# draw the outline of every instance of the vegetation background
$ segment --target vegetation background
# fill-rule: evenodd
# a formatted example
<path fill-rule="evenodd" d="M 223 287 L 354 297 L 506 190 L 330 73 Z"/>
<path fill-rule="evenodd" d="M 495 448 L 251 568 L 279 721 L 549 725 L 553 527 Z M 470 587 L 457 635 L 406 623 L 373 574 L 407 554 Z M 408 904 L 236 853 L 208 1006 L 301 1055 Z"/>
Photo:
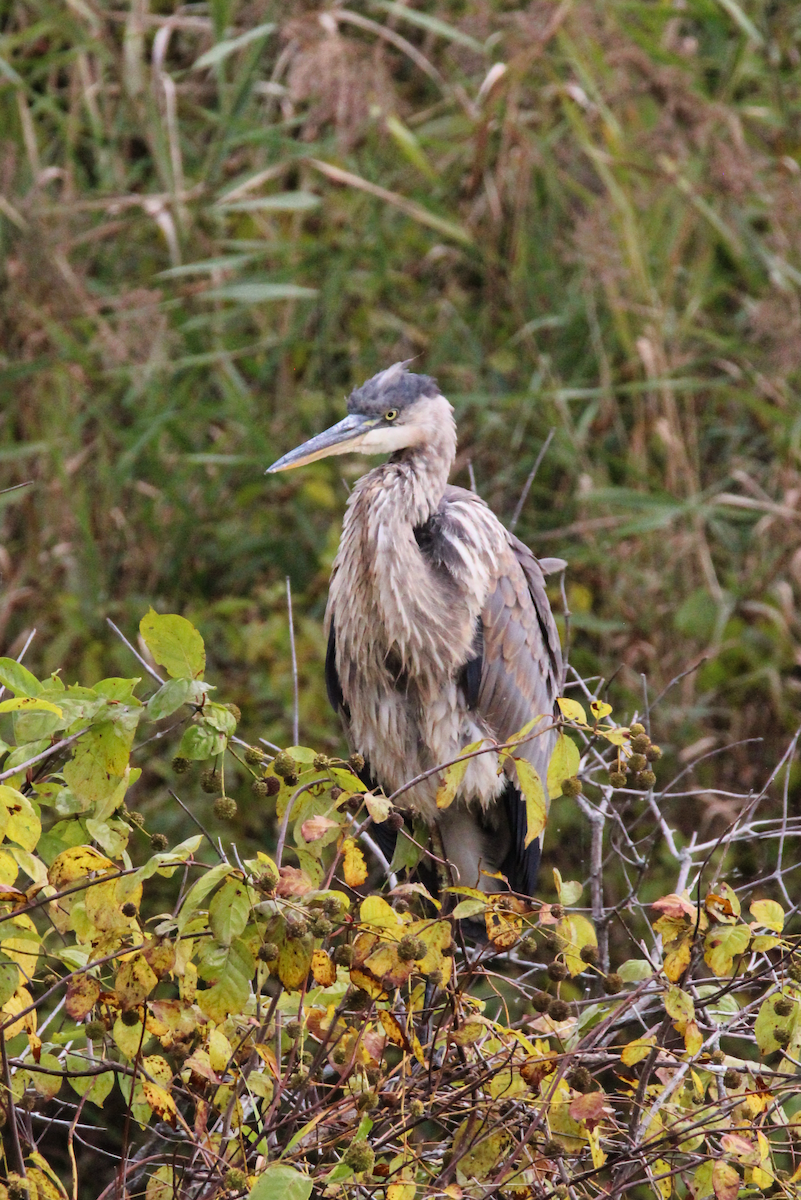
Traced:
<path fill-rule="evenodd" d="M 302 742 L 332 750 L 342 743 L 323 694 L 321 616 L 347 488 L 362 466 L 342 459 L 270 480 L 262 472 L 278 455 L 338 417 L 349 388 L 398 358 L 436 376 L 457 410 L 462 445 L 454 480 L 475 486 L 507 521 L 550 429 L 556 431 L 520 515 L 517 532 L 540 553 L 567 557 L 572 661 L 583 676 L 613 677 L 608 695 L 621 715 L 643 709 L 643 675 L 651 697 L 692 667 L 661 703 L 653 725 L 671 771 L 693 765 L 696 786 L 746 791 L 766 776 L 798 722 L 801 567 L 801 415 L 797 395 L 801 351 L 801 9 L 767 0 L 488 2 L 356 0 L 351 5 L 235 0 L 179 5 L 165 1 L 21 0 L 2 6 L 0 24 L 0 465 L 5 493 L 0 496 L 0 643 L 14 657 L 37 628 L 26 662 L 39 674 L 60 668 L 68 681 L 131 674 L 131 657 L 105 624 L 109 616 L 131 637 L 146 607 L 189 615 L 205 635 L 211 679 L 243 710 L 242 736 L 291 741 L 292 685 L 284 577 L 294 588 Z M 169 745 L 136 785 L 149 824 L 177 839 L 185 818 L 165 801 Z M 573 804 L 557 805 L 548 846 L 553 864 L 585 851 L 587 834 Z M 684 829 L 726 826 L 733 811 L 713 793 L 669 814 Z M 237 837 L 264 845 L 272 836 L 269 808 L 252 802 L 243 779 Z M 738 868 L 756 870 L 756 848 L 740 845 Z"/>
<path fill-rule="evenodd" d="M 68 683 L 133 674 L 132 657 L 105 622 L 109 617 L 132 639 L 147 607 L 190 617 L 205 637 L 209 680 L 242 709 L 241 737 L 291 743 L 293 689 L 285 578 L 293 588 L 302 743 L 332 752 L 343 747 L 323 690 L 321 617 L 348 484 L 363 468 L 341 459 L 268 480 L 263 469 L 286 450 L 339 417 L 349 389 L 398 358 L 436 376 L 456 408 L 461 440 L 455 482 L 474 484 L 502 518 L 512 520 L 541 447 L 554 434 L 520 513 L 516 532 L 540 554 L 567 557 L 571 662 L 584 679 L 603 677 L 620 720 L 642 711 L 678 676 L 652 716 L 665 779 L 683 775 L 691 798 L 662 802 L 666 818 L 683 833 L 715 837 L 778 763 L 799 723 L 801 604 L 801 7 L 772 0 L 430 0 L 333 3 L 222 0 L 180 6 L 166 0 L 8 0 L 0 5 L 0 480 L 0 608 L 0 649 L 15 658 L 37 629 L 24 661 L 40 677 L 59 668 Z M 188 819 L 167 797 L 174 744 L 152 744 L 128 803 L 173 844 L 190 832 Z M 585 877 L 590 833 L 576 803 L 554 802 L 545 863 Z M 273 810 L 231 768 L 225 786 L 240 802 L 231 834 L 244 851 L 274 844 Z M 772 870 L 776 839 L 734 842 L 728 875 L 736 884 Z M 672 888 L 674 859 L 656 860 L 640 896 L 649 900 Z M 797 807 L 801 775 L 792 766 L 783 811 Z M 209 797 L 197 790 L 191 805 L 216 830 Z"/>

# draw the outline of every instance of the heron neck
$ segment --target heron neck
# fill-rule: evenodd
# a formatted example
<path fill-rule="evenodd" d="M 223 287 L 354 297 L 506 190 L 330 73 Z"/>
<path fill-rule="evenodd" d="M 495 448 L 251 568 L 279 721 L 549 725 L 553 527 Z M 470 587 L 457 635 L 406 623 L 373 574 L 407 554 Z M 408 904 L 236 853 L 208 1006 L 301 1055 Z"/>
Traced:
<path fill-rule="evenodd" d="M 426 521 L 439 507 L 455 457 L 457 440 L 452 407 L 441 397 L 436 405 L 431 405 L 430 418 L 421 430 L 421 442 L 396 453 L 384 466 L 385 483 L 393 492 L 390 510 L 398 522 L 409 523 L 414 527 Z"/>

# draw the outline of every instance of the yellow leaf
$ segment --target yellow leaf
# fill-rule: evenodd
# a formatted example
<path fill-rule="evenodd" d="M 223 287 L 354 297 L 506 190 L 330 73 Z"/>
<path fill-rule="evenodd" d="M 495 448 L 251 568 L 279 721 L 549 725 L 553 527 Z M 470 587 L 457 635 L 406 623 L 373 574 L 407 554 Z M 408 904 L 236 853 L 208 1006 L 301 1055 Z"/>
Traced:
<path fill-rule="evenodd" d="M 36 1167 L 29 1167 L 27 1171 L 27 1185 L 25 1191 L 30 1200 L 64 1200 L 66 1194 L 60 1186 L 44 1171 Z"/>
<path fill-rule="evenodd" d="M 146 961 L 140 954 L 125 963 L 120 967 L 115 980 L 114 988 L 123 1011 L 131 1010 L 142 1004 L 158 982 L 157 976 Z"/>
<path fill-rule="evenodd" d="M 672 986 L 667 991 L 664 1002 L 667 1014 L 675 1021 L 692 1021 L 695 1015 L 693 999 L 690 995 L 677 986 Z"/>
<path fill-rule="evenodd" d="M 612 706 L 608 703 L 596 700 L 593 700 L 590 704 L 590 709 L 593 716 L 597 721 L 612 713 Z"/>
<path fill-rule="evenodd" d="M 332 986 L 336 982 L 337 974 L 336 967 L 328 954 L 323 949 L 318 949 L 313 952 L 311 968 L 315 981 L 320 985 L 324 987 Z"/>
<path fill-rule="evenodd" d="M 32 997 L 25 987 L 20 987 L 13 996 L 8 999 L 2 1007 L 1 1011 L 4 1017 L 13 1016 L 32 1005 Z M 37 1026 L 36 1011 L 35 1008 L 13 1023 L 3 1031 L 3 1036 L 9 1041 L 16 1035 L 26 1030 L 30 1033 L 35 1032 Z"/>
<path fill-rule="evenodd" d="M 0 850 L 0 884 L 8 886 L 13 886 L 16 880 L 18 874 L 19 868 L 17 863 L 11 854 L 4 850 Z"/>
<path fill-rule="evenodd" d="M 557 702 L 563 716 L 571 720 L 586 726 L 587 722 L 585 710 L 581 704 L 574 700 L 562 697 L 558 697 Z"/>
<path fill-rule="evenodd" d="M 5 836 L 8 840 L 17 844 L 27 851 L 32 851 L 36 848 L 41 832 L 41 822 L 30 800 L 15 789 L 7 785 L 0 785 L 0 810 L 4 810 L 3 815 L 3 824 Z"/>
<path fill-rule="evenodd" d="M 152 1083 L 145 1078 L 142 1082 L 142 1088 L 145 1099 L 155 1113 L 162 1119 L 174 1125 L 177 1114 L 177 1107 L 170 1093 L 160 1085 Z"/>
<path fill-rule="evenodd" d="M 60 717 L 62 716 L 62 710 L 54 704 L 42 699 L 27 697 L 16 697 L 14 698 L 0 702 L 0 713 L 12 711 L 30 711 L 34 710 L 51 712 Z"/>
<path fill-rule="evenodd" d="M 360 907 L 360 924 L 379 930 L 388 932 L 394 938 L 399 938 L 403 932 L 401 916 L 384 900 L 380 896 L 372 895 L 363 900 Z"/>
<path fill-rule="evenodd" d="M 624 728 L 610 728 L 597 729 L 597 732 L 612 744 L 619 747 L 625 747 L 629 745 L 629 730 Z"/>
<path fill-rule="evenodd" d="M 124 1024 L 120 1016 L 116 1018 L 112 1031 L 112 1037 L 121 1052 L 129 1059 L 135 1058 L 141 1048 L 143 1036 L 143 1027 L 141 1021 L 131 1026 Z"/>
<path fill-rule="evenodd" d="M 103 872 L 115 869 L 113 862 L 88 845 L 78 845 L 61 852 L 53 861 L 48 871 L 49 882 L 55 887 L 59 889 L 78 879 L 86 876 L 92 872 Z"/>
<path fill-rule="evenodd" d="M 442 781 L 437 791 L 436 802 L 439 809 L 447 809 L 455 799 L 471 760 L 464 757 L 448 766 L 442 774 Z M 472 753 L 480 749 L 484 744 L 483 738 L 464 747 L 460 753 L 463 755 Z"/>
<path fill-rule="evenodd" d="M 779 933 L 783 930 L 785 913 L 781 905 L 774 900 L 754 900 L 750 906 L 750 910 L 758 924 Z"/>
<path fill-rule="evenodd" d="M 555 933 L 562 938 L 566 944 L 563 952 L 565 963 L 572 978 L 584 972 L 587 965 L 581 957 L 581 950 L 586 946 L 597 947 L 597 937 L 594 927 L 588 919 L 579 914 L 570 914 L 558 922 Z"/>
<path fill-rule="evenodd" d="M 647 1037 L 649 1038 L 636 1039 L 630 1042 L 626 1045 L 621 1053 L 621 1059 L 625 1065 L 631 1066 L 648 1057 L 656 1043 L 656 1037 Z"/>
<path fill-rule="evenodd" d="M 174 1200 L 177 1190 L 172 1166 L 166 1165 L 158 1168 L 149 1174 L 146 1189 L 145 1200 Z"/>
<path fill-rule="evenodd" d="M 666 947 L 664 961 L 664 970 L 668 979 L 674 983 L 680 978 L 690 961 L 691 955 L 691 936 L 686 936 L 672 942 Z"/>
<path fill-rule="evenodd" d="M 343 857 L 343 873 L 345 881 L 349 887 L 357 887 L 364 883 L 367 877 L 367 868 L 363 854 L 353 839 L 348 838 L 344 840 L 342 847 Z"/>
<path fill-rule="evenodd" d="M 312 939 L 308 937 L 286 939 L 280 947 L 278 963 L 278 976 L 284 986 L 287 990 L 292 991 L 300 989 L 306 981 L 312 961 Z"/>
<path fill-rule="evenodd" d="M 378 1015 L 379 1019 L 389 1040 L 395 1044 L 408 1051 L 411 1047 L 408 1037 L 395 1016 L 386 1009 L 378 1009 Z"/>
<path fill-rule="evenodd" d="M 488 906 L 485 910 L 485 922 L 488 939 L 499 949 L 507 949 L 514 945 L 521 936 L 522 928 L 522 918 L 517 914 L 504 909 Z"/>
<path fill-rule="evenodd" d="M 387 1189 L 387 1200 L 415 1200 L 416 1192 L 416 1183 L 410 1182 L 390 1184 Z"/>
<path fill-rule="evenodd" d="M 230 1041 L 219 1028 L 214 1028 L 209 1035 L 208 1046 L 209 1059 L 212 1069 L 219 1074 L 225 1072 L 232 1057 L 233 1053 Z"/>
<path fill-rule="evenodd" d="M 574 742 L 564 733 L 560 731 L 552 753 L 547 774 L 547 791 L 550 799 L 558 798 L 562 793 L 562 786 L 565 780 L 576 775 L 580 765 L 580 754 Z"/>
<path fill-rule="evenodd" d="M 100 996 L 101 987 L 98 981 L 84 973 L 75 976 L 70 982 L 67 989 L 65 1007 L 68 1014 L 75 1020 L 80 1021 L 91 1011 Z"/>
<path fill-rule="evenodd" d="M 33 922 L 27 914 L 19 913 L 14 915 L 12 921 L 0 925 L 0 931 L 13 936 L 4 936 L 0 944 L 3 953 L 20 967 L 22 972 L 28 979 L 32 978 L 40 951 L 39 935 Z M 25 936 L 28 931 L 31 936 Z"/>
<path fill-rule="evenodd" d="M 699 1053 L 703 1045 L 704 1039 L 697 1023 L 693 1020 L 687 1023 L 683 1035 L 687 1054 L 693 1056 Z"/>
<path fill-rule="evenodd" d="M 525 801 L 526 809 L 526 833 L 524 843 L 526 848 L 536 839 L 540 836 L 546 825 L 547 813 L 546 797 L 540 777 L 537 771 L 527 760 L 515 757 L 514 761 L 517 773 L 519 785 Z"/>
<path fill-rule="evenodd" d="M 670 1200 L 673 1190 L 673 1178 L 670 1165 L 664 1159 L 657 1159 L 653 1163 L 651 1168 L 655 1183 L 662 1200 Z"/>
<path fill-rule="evenodd" d="M 443 954 L 443 950 L 451 946 L 452 934 L 450 921 L 430 920 L 409 923 L 407 930 L 412 936 L 421 938 L 427 949 L 423 957 L 417 961 L 417 968 L 421 974 L 428 975 L 437 970 L 441 971 L 443 985 L 447 984 L 450 978 L 453 961 L 452 957 Z"/>

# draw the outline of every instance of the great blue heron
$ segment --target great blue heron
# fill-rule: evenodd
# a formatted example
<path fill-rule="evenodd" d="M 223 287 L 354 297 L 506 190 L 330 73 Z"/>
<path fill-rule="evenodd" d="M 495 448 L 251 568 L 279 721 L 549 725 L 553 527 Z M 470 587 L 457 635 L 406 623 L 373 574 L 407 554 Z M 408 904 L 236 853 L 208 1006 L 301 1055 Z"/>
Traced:
<path fill-rule="evenodd" d="M 341 715 L 350 746 L 362 755 L 371 776 L 388 796 L 415 777 L 458 756 L 466 745 L 483 739 L 501 745 L 537 715 L 552 715 L 561 675 L 560 643 L 545 588 L 543 568 L 528 548 L 506 530 L 478 495 L 447 483 L 458 443 L 452 409 L 432 377 L 409 373 L 405 363 L 396 363 L 350 393 L 345 419 L 282 457 L 269 470 L 274 473 L 342 453 L 389 454 L 390 458 L 358 480 L 349 497 L 326 610 L 328 645 L 326 676 L 329 698 Z M 437 828 L 455 882 L 491 893 L 502 889 L 499 872 L 515 892 L 532 896 L 539 865 L 539 841 L 525 847 L 526 813 L 513 769 L 499 770 L 499 756 L 494 751 L 471 758 L 454 804 L 437 810 L 438 774 L 431 775 L 404 793 L 398 803 Z M 515 750 L 535 767 L 544 785 L 555 735 L 547 731 Z M 395 836 L 376 826 L 382 845 Z"/>

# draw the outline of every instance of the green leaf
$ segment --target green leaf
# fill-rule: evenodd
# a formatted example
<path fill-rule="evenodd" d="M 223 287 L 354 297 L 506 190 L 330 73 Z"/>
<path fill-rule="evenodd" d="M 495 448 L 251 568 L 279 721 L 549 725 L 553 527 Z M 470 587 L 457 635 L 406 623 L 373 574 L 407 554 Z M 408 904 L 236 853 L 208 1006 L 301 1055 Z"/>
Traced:
<path fill-rule="evenodd" d="M 801 1007 L 798 1003 L 794 1004 L 790 1014 L 783 1017 L 776 1014 L 774 1007 L 777 996 L 773 995 L 763 1001 L 756 1019 L 754 1031 L 758 1047 L 763 1055 L 773 1054 L 779 1048 L 780 1044 L 775 1037 L 776 1030 L 782 1030 L 790 1034 L 791 1038 L 801 1019 Z"/>
<path fill-rule="evenodd" d="M 486 900 L 470 899 L 470 898 L 460 902 L 453 911 L 452 915 L 454 919 L 466 919 L 485 912 L 487 905 Z"/>
<path fill-rule="evenodd" d="M 163 666 L 172 678 L 200 679 L 205 671 L 206 659 L 202 636 L 186 618 L 174 614 L 160 615 L 151 608 L 140 622 L 140 633 L 156 662 Z"/>
<path fill-rule="evenodd" d="M 733 959 L 747 949 L 751 936 L 751 930 L 744 924 L 717 926 L 706 935 L 704 960 L 717 977 L 730 975 L 733 965 Z"/>
<path fill-rule="evenodd" d="M 140 705 L 141 701 L 134 695 L 134 689 L 141 681 L 141 677 L 129 678 L 111 677 L 100 681 L 95 685 L 93 691 L 98 695 L 115 702 L 128 705 Z"/>
<path fill-rule="evenodd" d="M 146 708 L 148 717 L 152 720 L 158 720 L 171 715 L 191 698 L 193 681 L 185 678 L 175 678 L 169 680 L 148 700 Z"/>
<path fill-rule="evenodd" d="M 89 1100 L 101 1107 L 112 1089 L 115 1077 L 115 1072 L 107 1071 L 94 1076 L 68 1076 L 70 1085 L 77 1094 L 81 1096 L 86 1095 Z M 68 1072 L 85 1071 L 89 1069 L 94 1065 L 93 1060 L 69 1053 L 66 1056 L 66 1068 Z"/>
<path fill-rule="evenodd" d="M 229 709 L 222 705 L 214 702 L 207 702 L 203 709 L 203 720 L 206 726 L 228 737 L 232 736 L 236 729 L 236 719 Z"/>
<path fill-rule="evenodd" d="M 198 993 L 197 1001 L 204 1014 L 216 1023 L 221 1023 L 231 1012 L 240 1012 L 247 1002 L 250 992 L 250 980 L 255 970 L 255 962 L 249 949 L 241 939 L 234 939 L 230 947 L 224 948 L 217 947 L 202 959 L 200 974 L 205 980 L 212 976 L 215 981 L 209 989 Z"/>
<path fill-rule="evenodd" d="M 312 1180 L 291 1166 L 277 1163 L 273 1163 L 259 1176 L 249 1194 L 250 1200 L 309 1200 L 313 1186 Z"/>
<path fill-rule="evenodd" d="M 560 903 L 565 906 L 569 907 L 576 904 L 580 898 L 583 891 L 583 885 L 577 881 L 562 881 L 561 872 L 554 867 L 553 872 L 555 889 Z"/>
<path fill-rule="evenodd" d="M 330 768 L 330 775 L 335 783 L 346 791 L 353 793 L 363 793 L 368 790 L 366 785 L 360 780 L 356 774 L 348 769 L 336 767 Z"/>
<path fill-rule="evenodd" d="M 191 887 L 185 896 L 178 919 L 178 930 L 182 931 L 190 920 L 194 917 L 206 897 L 227 876 L 231 873 L 231 867 L 226 863 L 220 863 L 206 871 Z"/>
<path fill-rule="evenodd" d="M 293 191 L 271 195 L 251 198 L 217 205 L 214 211 L 235 212 L 298 212 L 309 211 L 319 207 L 322 202 L 321 197 L 313 193 L 301 191 Z"/>
<path fill-rule="evenodd" d="M 233 53 L 257 40 L 266 38 L 275 30 L 275 23 L 264 23 L 250 29 L 236 37 L 218 42 L 217 44 L 199 57 L 192 66 L 193 70 L 203 69 L 217 64 Z"/>
<path fill-rule="evenodd" d="M 39 695 L 42 690 L 43 686 L 30 671 L 14 660 L 6 657 L 0 657 L 0 683 L 14 692 L 16 696 L 35 697 Z"/>
<path fill-rule="evenodd" d="M 193 761 L 203 760 L 220 753 L 225 749 L 227 742 L 226 736 L 209 727 L 204 721 L 200 720 L 197 724 L 193 724 L 187 727 L 182 737 L 178 750 L 178 755 Z"/>
<path fill-rule="evenodd" d="M 624 981 L 630 983 L 637 982 L 641 982 L 652 977 L 654 973 L 654 969 L 648 961 L 644 959 L 630 959 L 622 963 L 618 969 L 618 973 Z"/>
<path fill-rule="evenodd" d="M 310 299 L 317 296 L 319 290 L 288 283 L 254 282 L 235 283 L 207 290 L 201 294 L 204 299 L 229 300 L 248 305 L 287 299 Z"/>
<path fill-rule="evenodd" d="M 62 775 L 73 793 L 86 802 L 98 802 L 116 789 L 124 778 L 135 733 L 142 710 L 121 708 L 114 719 L 102 721 L 90 729 L 77 743 L 73 752 L 73 757 L 64 768 Z"/>
<path fill-rule="evenodd" d="M 20 972 L 16 963 L 0 951 L 0 1008 L 13 995 L 20 983 Z"/>
<path fill-rule="evenodd" d="M 234 937 L 238 937 L 245 928 L 251 908 L 247 887 L 243 880 L 231 877 L 215 894 L 209 907 L 209 920 L 213 935 L 219 943 L 226 946 L 230 944 Z"/>
<path fill-rule="evenodd" d="M 371 0 L 372 4 L 383 9 L 395 17 L 415 25 L 429 32 L 466 47 L 484 56 L 487 52 L 486 46 L 461 30 L 429 14 L 407 6 L 394 0 Z"/>
<path fill-rule="evenodd" d="M 391 872 L 396 873 L 404 869 L 411 870 L 415 868 L 422 857 L 423 851 L 420 847 L 425 847 L 428 841 L 428 828 L 419 818 L 415 820 L 412 835 L 414 842 L 400 829 L 398 833 L 395 849 L 390 867 Z"/>

